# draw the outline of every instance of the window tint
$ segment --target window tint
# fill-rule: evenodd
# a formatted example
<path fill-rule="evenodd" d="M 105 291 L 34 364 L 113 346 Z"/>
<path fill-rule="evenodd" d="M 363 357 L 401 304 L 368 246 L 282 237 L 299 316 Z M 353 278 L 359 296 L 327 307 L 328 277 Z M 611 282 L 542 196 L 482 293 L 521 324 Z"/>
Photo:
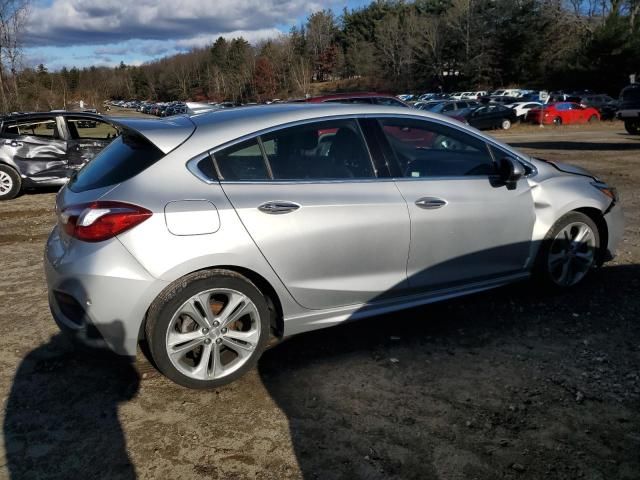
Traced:
<path fill-rule="evenodd" d="M 163 157 L 163 153 L 156 147 L 143 137 L 132 132 L 125 132 L 112 142 L 74 176 L 69 183 L 69 188 L 75 192 L 82 192 L 87 190 L 109 186 L 129 179 L 146 169 Z"/>
<path fill-rule="evenodd" d="M 381 119 L 381 124 L 384 132 L 393 150 L 403 176 L 408 177 L 435 177 L 458 176 L 487 175 L 495 173 L 495 167 L 486 145 L 483 141 L 465 133 L 448 127 L 425 121 L 410 119 Z"/>
<path fill-rule="evenodd" d="M 288 128 L 262 136 L 263 145 L 274 179 L 279 180 L 312 179 L 341 179 L 374 177 L 374 172 L 369 155 L 357 124 L 355 120 L 337 120 L 314 123 Z"/>
<path fill-rule="evenodd" d="M 269 180 L 269 176 L 263 155 L 256 138 L 251 140 L 237 144 L 215 153 L 214 157 L 223 180 L 231 180 L 235 181 L 240 180 Z"/>
<path fill-rule="evenodd" d="M 375 103 L 379 105 L 392 106 L 402 107 L 406 107 L 406 105 L 401 102 L 400 101 L 393 98 L 387 97 L 379 97 L 375 99 Z"/>
<path fill-rule="evenodd" d="M 57 139 L 60 138 L 55 118 L 47 118 L 43 119 L 26 119 L 13 122 L 5 126 L 5 133 L 27 136 L 33 136 Z"/>
<path fill-rule="evenodd" d="M 109 139 L 114 138 L 119 134 L 115 127 L 108 123 L 96 119 L 88 118 L 67 117 L 67 125 L 72 139 Z"/>
<path fill-rule="evenodd" d="M 325 103 L 335 103 L 356 104 L 372 104 L 372 98 L 362 97 L 360 98 L 343 98 L 327 100 Z"/>

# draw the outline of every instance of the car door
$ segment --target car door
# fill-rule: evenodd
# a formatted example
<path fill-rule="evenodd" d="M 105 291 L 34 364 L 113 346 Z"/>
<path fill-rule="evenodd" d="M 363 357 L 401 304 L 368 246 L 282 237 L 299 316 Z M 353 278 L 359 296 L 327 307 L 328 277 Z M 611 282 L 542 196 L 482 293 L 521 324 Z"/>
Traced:
<path fill-rule="evenodd" d="M 456 128 L 430 120 L 384 117 L 379 119 L 381 131 L 380 137 L 387 140 L 387 153 L 391 165 L 397 165 L 395 182 L 406 201 L 411 221 L 411 242 L 407 265 L 408 284 L 412 290 L 437 290 L 523 273 L 530 260 L 531 238 L 534 221 L 533 201 L 530 187 L 526 179 L 521 179 L 513 189 L 508 189 L 499 179 L 492 154 L 482 139 Z M 423 146 L 416 148 L 393 133 L 402 128 L 421 131 L 435 139 L 430 147 Z"/>
<path fill-rule="evenodd" d="M 392 180 L 378 176 L 356 119 L 317 121 L 284 128 L 212 152 L 223 189 L 261 252 L 299 304 L 311 310 L 366 303 L 406 292 L 406 261 L 409 245 L 409 217 L 405 203 Z"/>
<path fill-rule="evenodd" d="M 490 106 L 484 106 L 476 109 L 472 111 L 468 119 L 469 124 L 476 128 L 481 129 L 491 128 L 491 123 Z"/>
<path fill-rule="evenodd" d="M 68 177 L 67 143 L 60 132 L 60 119 L 54 115 L 44 115 L 40 116 L 25 116 L 3 122 L 2 141 L 0 148 L 0 156 L 12 160 L 16 165 L 22 174 L 34 179 L 54 177 Z"/>
<path fill-rule="evenodd" d="M 71 165 L 79 168 L 92 159 L 119 134 L 118 130 L 111 124 L 98 118 L 86 116 L 77 116 L 69 115 L 64 117 L 68 140 L 69 161 Z"/>

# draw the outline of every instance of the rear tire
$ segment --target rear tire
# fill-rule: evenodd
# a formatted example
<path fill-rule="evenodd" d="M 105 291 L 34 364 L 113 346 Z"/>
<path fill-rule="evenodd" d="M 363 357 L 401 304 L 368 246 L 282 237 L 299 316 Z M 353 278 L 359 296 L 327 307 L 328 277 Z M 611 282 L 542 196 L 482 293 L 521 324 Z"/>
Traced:
<path fill-rule="evenodd" d="M 640 122 L 637 122 L 628 120 L 624 122 L 625 128 L 628 133 L 634 135 L 636 135 L 640 133 Z"/>
<path fill-rule="evenodd" d="M 598 117 L 596 115 L 592 115 L 588 120 L 589 123 L 596 123 L 594 122 L 598 121 Z"/>
<path fill-rule="evenodd" d="M 534 271 L 534 278 L 543 286 L 555 290 L 564 290 L 575 286 L 582 282 L 597 263 L 597 257 L 600 246 L 600 238 L 598 228 L 591 218 L 582 213 L 574 211 L 559 218 L 546 235 L 541 244 Z"/>
<path fill-rule="evenodd" d="M 15 198 L 20 193 L 22 186 L 22 179 L 16 170 L 9 166 L 0 164 L 0 201 Z"/>
<path fill-rule="evenodd" d="M 557 126 L 563 125 L 562 124 L 562 119 L 559 117 L 555 117 L 553 120 L 553 124 Z"/>
<path fill-rule="evenodd" d="M 266 346 L 270 336 L 270 313 L 265 298 L 255 285 L 234 271 L 216 269 L 192 273 L 176 281 L 160 294 L 150 308 L 145 326 L 150 353 L 155 364 L 162 373 L 176 383 L 189 388 L 200 389 L 216 388 L 233 382 L 255 366 Z"/>

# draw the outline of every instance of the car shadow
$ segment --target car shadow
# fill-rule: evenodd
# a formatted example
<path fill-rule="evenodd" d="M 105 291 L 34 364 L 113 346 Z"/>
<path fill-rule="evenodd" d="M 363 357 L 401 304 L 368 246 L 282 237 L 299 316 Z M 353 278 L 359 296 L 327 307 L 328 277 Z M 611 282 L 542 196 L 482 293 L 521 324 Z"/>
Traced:
<path fill-rule="evenodd" d="M 640 150 L 640 144 L 629 143 L 591 142 L 565 141 L 530 141 L 526 142 L 509 142 L 509 145 L 515 148 L 528 148 L 542 150 L 563 150 L 586 151 L 627 151 Z"/>
<path fill-rule="evenodd" d="M 91 350 L 78 354 L 78 347 L 62 334 L 56 334 L 45 344 L 28 353 L 18 367 L 6 405 L 3 429 L 8 472 L 11 479 L 36 478 L 92 478 L 131 479 L 136 478 L 135 468 L 129 458 L 125 440 L 118 416 L 118 405 L 136 396 L 141 380 L 131 360 L 105 351 Z M 122 325 L 117 322 L 110 326 L 113 332 L 124 331 Z"/>
<path fill-rule="evenodd" d="M 291 441 L 304 479 L 399 478 L 433 479 L 508 478 L 517 473 L 508 465 L 528 460 L 515 447 L 510 451 L 508 445 L 519 441 L 519 432 L 540 420 L 520 420 L 513 412 L 502 413 L 496 405 L 516 401 L 504 396 L 504 390 L 512 396 L 534 384 L 512 374 L 505 363 L 517 365 L 530 354 L 534 338 L 556 338 L 561 350 L 570 351 L 577 317 L 586 319 L 593 335 L 606 335 L 623 323 L 622 308 L 613 316 L 610 306 L 627 304 L 623 312 L 640 311 L 640 297 L 634 293 L 639 285 L 640 265 L 604 267 L 577 288 L 562 294 L 546 293 L 527 281 L 469 296 L 354 322 L 297 336 L 266 352 L 259 363 L 259 372 L 264 386 L 288 419 Z M 552 465 L 565 463 L 584 468 L 583 459 L 548 458 Z M 542 365 L 557 361 L 558 351 L 538 353 Z M 526 478 L 543 478 L 545 473 L 531 471 Z M 496 456 L 499 450 L 508 450 L 504 459 Z M 640 344 L 640 335 L 627 341 Z M 632 446 L 621 448 L 631 455 Z M 499 351 L 506 344 L 507 353 Z"/>

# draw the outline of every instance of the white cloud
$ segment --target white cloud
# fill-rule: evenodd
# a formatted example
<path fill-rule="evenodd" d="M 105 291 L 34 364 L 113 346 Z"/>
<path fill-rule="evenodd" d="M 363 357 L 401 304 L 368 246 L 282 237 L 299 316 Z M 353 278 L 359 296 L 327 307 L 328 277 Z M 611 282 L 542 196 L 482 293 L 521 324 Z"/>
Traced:
<path fill-rule="evenodd" d="M 215 35 L 233 36 L 235 32 L 241 32 L 245 38 L 263 39 L 269 33 L 276 32 L 277 25 L 289 25 L 295 23 L 296 19 L 320 8 L 328 8 L 341 2 L 334 0 L 323 2 L 310 2 L 306 0 L 141 0 L 132 1 L 101 0 L 99 4 L 93 0 L 54 0 L 50 5 L 33 7 L 27 30 L 27 40 L 30 45 L 65 45 L 117 43 L 131 39 L 178 40 L 195 46 L 200 41 L 214 37 L 213 32 L 223 32 Z"/>

